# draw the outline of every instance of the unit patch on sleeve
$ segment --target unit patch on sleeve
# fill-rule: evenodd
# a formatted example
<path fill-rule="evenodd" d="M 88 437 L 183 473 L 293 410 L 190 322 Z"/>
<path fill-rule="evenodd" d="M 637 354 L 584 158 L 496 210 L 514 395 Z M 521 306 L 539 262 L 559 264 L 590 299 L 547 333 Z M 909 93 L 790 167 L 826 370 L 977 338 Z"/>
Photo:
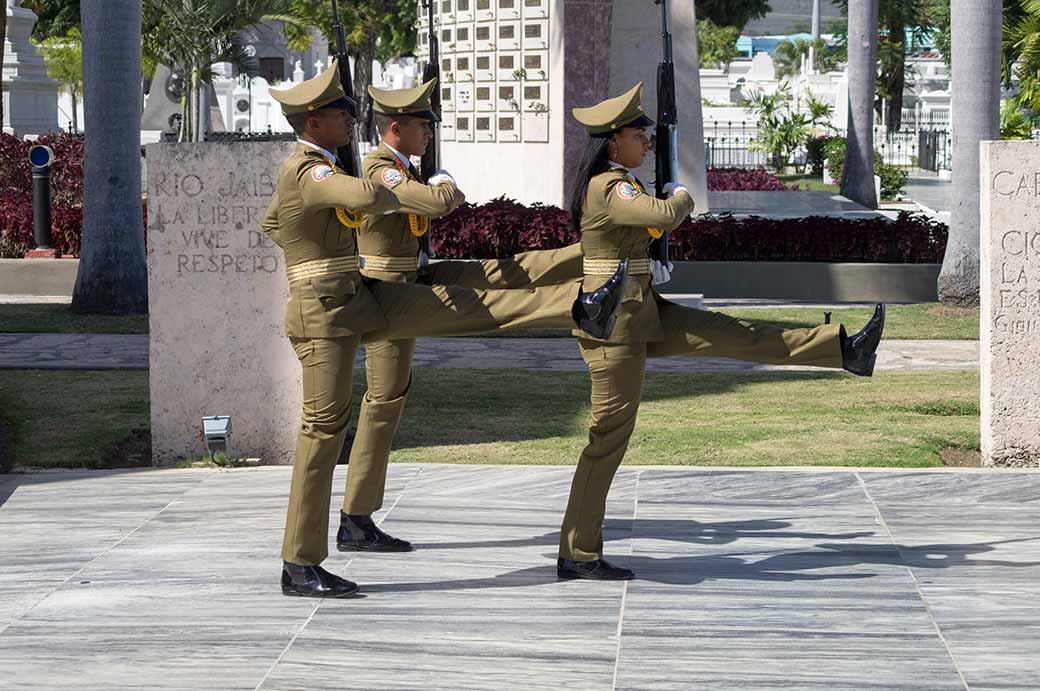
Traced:
<path fill-rule="evenodd" d="M 321 182 L 334 174 L 334 169 L 330 166 L 322 164 L 324 165 L 318 165 L 311 168 L 311 176 L 315 182 Z"/>
<path fill-rule="evenodd" d="M 382 180 L 386 186 L 393 188 L 404 180 L 404 174 L 393 168 L 386 168 L 381 175 Z"/>
<path fill-rule="evenodd" d="M 621 181 L 616 186 L 617 195 L 624 200 L 630 200 L 640 195 L 641 193 L 630 181 Z"/>

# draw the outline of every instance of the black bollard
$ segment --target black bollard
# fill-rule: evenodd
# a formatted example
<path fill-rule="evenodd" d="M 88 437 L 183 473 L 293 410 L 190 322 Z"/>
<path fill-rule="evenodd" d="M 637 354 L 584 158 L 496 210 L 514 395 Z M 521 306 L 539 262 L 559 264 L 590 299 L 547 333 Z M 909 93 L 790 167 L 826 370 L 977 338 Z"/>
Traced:
<path fill-rule="evenodd" d="M 37 144 L 30 148 L 29 158 L 32 165 L 32 186 L 34 238 L 37 249 L 46 250 L 51 250 L 51 200 L 50 167 L 54 158 L 53 150 L 49 146 Z"/>

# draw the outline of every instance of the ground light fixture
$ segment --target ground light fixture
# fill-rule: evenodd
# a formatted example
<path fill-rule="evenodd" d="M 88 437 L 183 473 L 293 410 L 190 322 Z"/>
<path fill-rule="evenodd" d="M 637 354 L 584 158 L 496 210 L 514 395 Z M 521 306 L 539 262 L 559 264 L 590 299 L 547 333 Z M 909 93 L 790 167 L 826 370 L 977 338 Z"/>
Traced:
<path fill-rule="evenodd" d="M 226 453 L 230 444 L 230 438 L 232 427 L 231 416 L 206 416 L 202 418 L 204 440 L 211 460 L 216 451 L 222 451 Z"/>

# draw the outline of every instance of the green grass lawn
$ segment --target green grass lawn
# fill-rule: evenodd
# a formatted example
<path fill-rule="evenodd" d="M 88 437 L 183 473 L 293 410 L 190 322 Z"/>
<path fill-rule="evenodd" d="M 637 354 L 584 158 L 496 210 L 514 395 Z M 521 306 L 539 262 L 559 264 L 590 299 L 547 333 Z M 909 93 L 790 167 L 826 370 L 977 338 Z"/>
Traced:
<path fill-rule="evenodd" d="M 816 176 L 804 174 L 781 174 L 776 176 L 788 187 L 798 186 L 800 191 L 826 192 L 834 194 L 839 194 L 839 186 L 824 184 L 822 178 Z"/>
<path fill-rule="evenodd" d="M 722 465 L 746 466 L 787 465 L 920 467 L 941 465 L 941 449 L 978 449 L 979 440 L 977 372 L 882 373 L 870 380 L 822 371 L 818 373 L 648 374 L 639 420 L 625 462 L 629 464 Z M 542 372 L 418 369 L 392 457 L 393 461 L 504 464 L 573 464 L 587 439 L 589 384 L 585 372 Z M 114 448 L 148 425 L 147 372 L 46 372 L 0 371 L 0 414 L 13 432 L 13 459 L 16 464 L 57 467 L 111 467 Z M 359 373 L 354 400 L 360 400 L 363 383 Z"/>
<path fill-rule="evenodd" d="M 116 447 L 135 435 L 133 431 L 149 429 L 148 373 L 140 371 L 36 371 L 2 370 L 0 374 L 0 417 L 9 428 L 12 438 L 11 460 L 18 465 L 49 467 L 78 467 L 97 468 L 118 465 L 111 458 Z"/>
<path fill-rule="evenodd" d="M 886 315 L 885 339 L 908 339 L 977 340 L 979 336 L 979 313 L 977 309 L 966 309 L 942 306 L 938 302 L 907 305 L 888 305 Z M 727 313 L 746 320 L 772 323 L 785 328 L 813 326 L 823 322 L 824 317 L 822 308 L 785 309 L 763 308 L 746 309 L 723 309 Z M 859 330 L 873 313 L 873 308 L 842 308 L 832 310 L 832 321 L 845 324 L 850 333 Z"/>
<path fill-rule="evenodd" d="M 93 333 L 144 334 L 148 333 L 148 315 L 116 316 L 82 315 L 73 313 L 67 304 L 1 304 L 0 309 L 0 333 Z"/>
<path fill-rule="evenodd" d="M 66 305 L 0 305 L 0 333 L 113 333 L 148 334 L 147 316 L 109 316 L 79 315 L 71 313 Z M 978 339 L 979 327 L 978 310 L 945 307 L 935 303 L 889 306 L 885 337 L 891 339 Z M 786 328 L 812 326 L 823 322 L 823 308 L 792 309 L 768 308 L 728 308 L 721 311 L 743 319 L 772 323 Z M 851 331 L 858 330 L 873 312 L 868 308 L 842 308 L 833 310 L 832 321 L 845 323 Z M 490 332 L 487 337 L 570 337 L 570 331 L 566 329 Z"/>

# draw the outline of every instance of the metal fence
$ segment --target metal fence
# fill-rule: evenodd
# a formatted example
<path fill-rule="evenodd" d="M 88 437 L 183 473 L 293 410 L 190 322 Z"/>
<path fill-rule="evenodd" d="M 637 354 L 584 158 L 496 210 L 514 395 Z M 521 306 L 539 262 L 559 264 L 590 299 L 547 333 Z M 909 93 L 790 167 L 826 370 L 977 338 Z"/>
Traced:
<path fill-rule="evenodd" d="M 896 132 L 889 132 L 883 127 L 876 128 L 874 134 L 875 150 L 881 155 L 883 162 L 902 168 L 921 168 L 935 172 L 949 168 L 951 137 L 948 129 L 932 128 L 938 121 L 920 129 L 906 127 Z M 770 161 L 767 153 L 753 149 L 752 144 L 759 132 L 755 121 L 712 122 L 705 123 L 705 157 L 708 168 L 765 168 Z M 806 152 L 803 146 L 795 153 L 793 163 L 797 166 L 806 165 Z M 834 131 L 832 136 L 845 137 L 845 131 Z"/>

